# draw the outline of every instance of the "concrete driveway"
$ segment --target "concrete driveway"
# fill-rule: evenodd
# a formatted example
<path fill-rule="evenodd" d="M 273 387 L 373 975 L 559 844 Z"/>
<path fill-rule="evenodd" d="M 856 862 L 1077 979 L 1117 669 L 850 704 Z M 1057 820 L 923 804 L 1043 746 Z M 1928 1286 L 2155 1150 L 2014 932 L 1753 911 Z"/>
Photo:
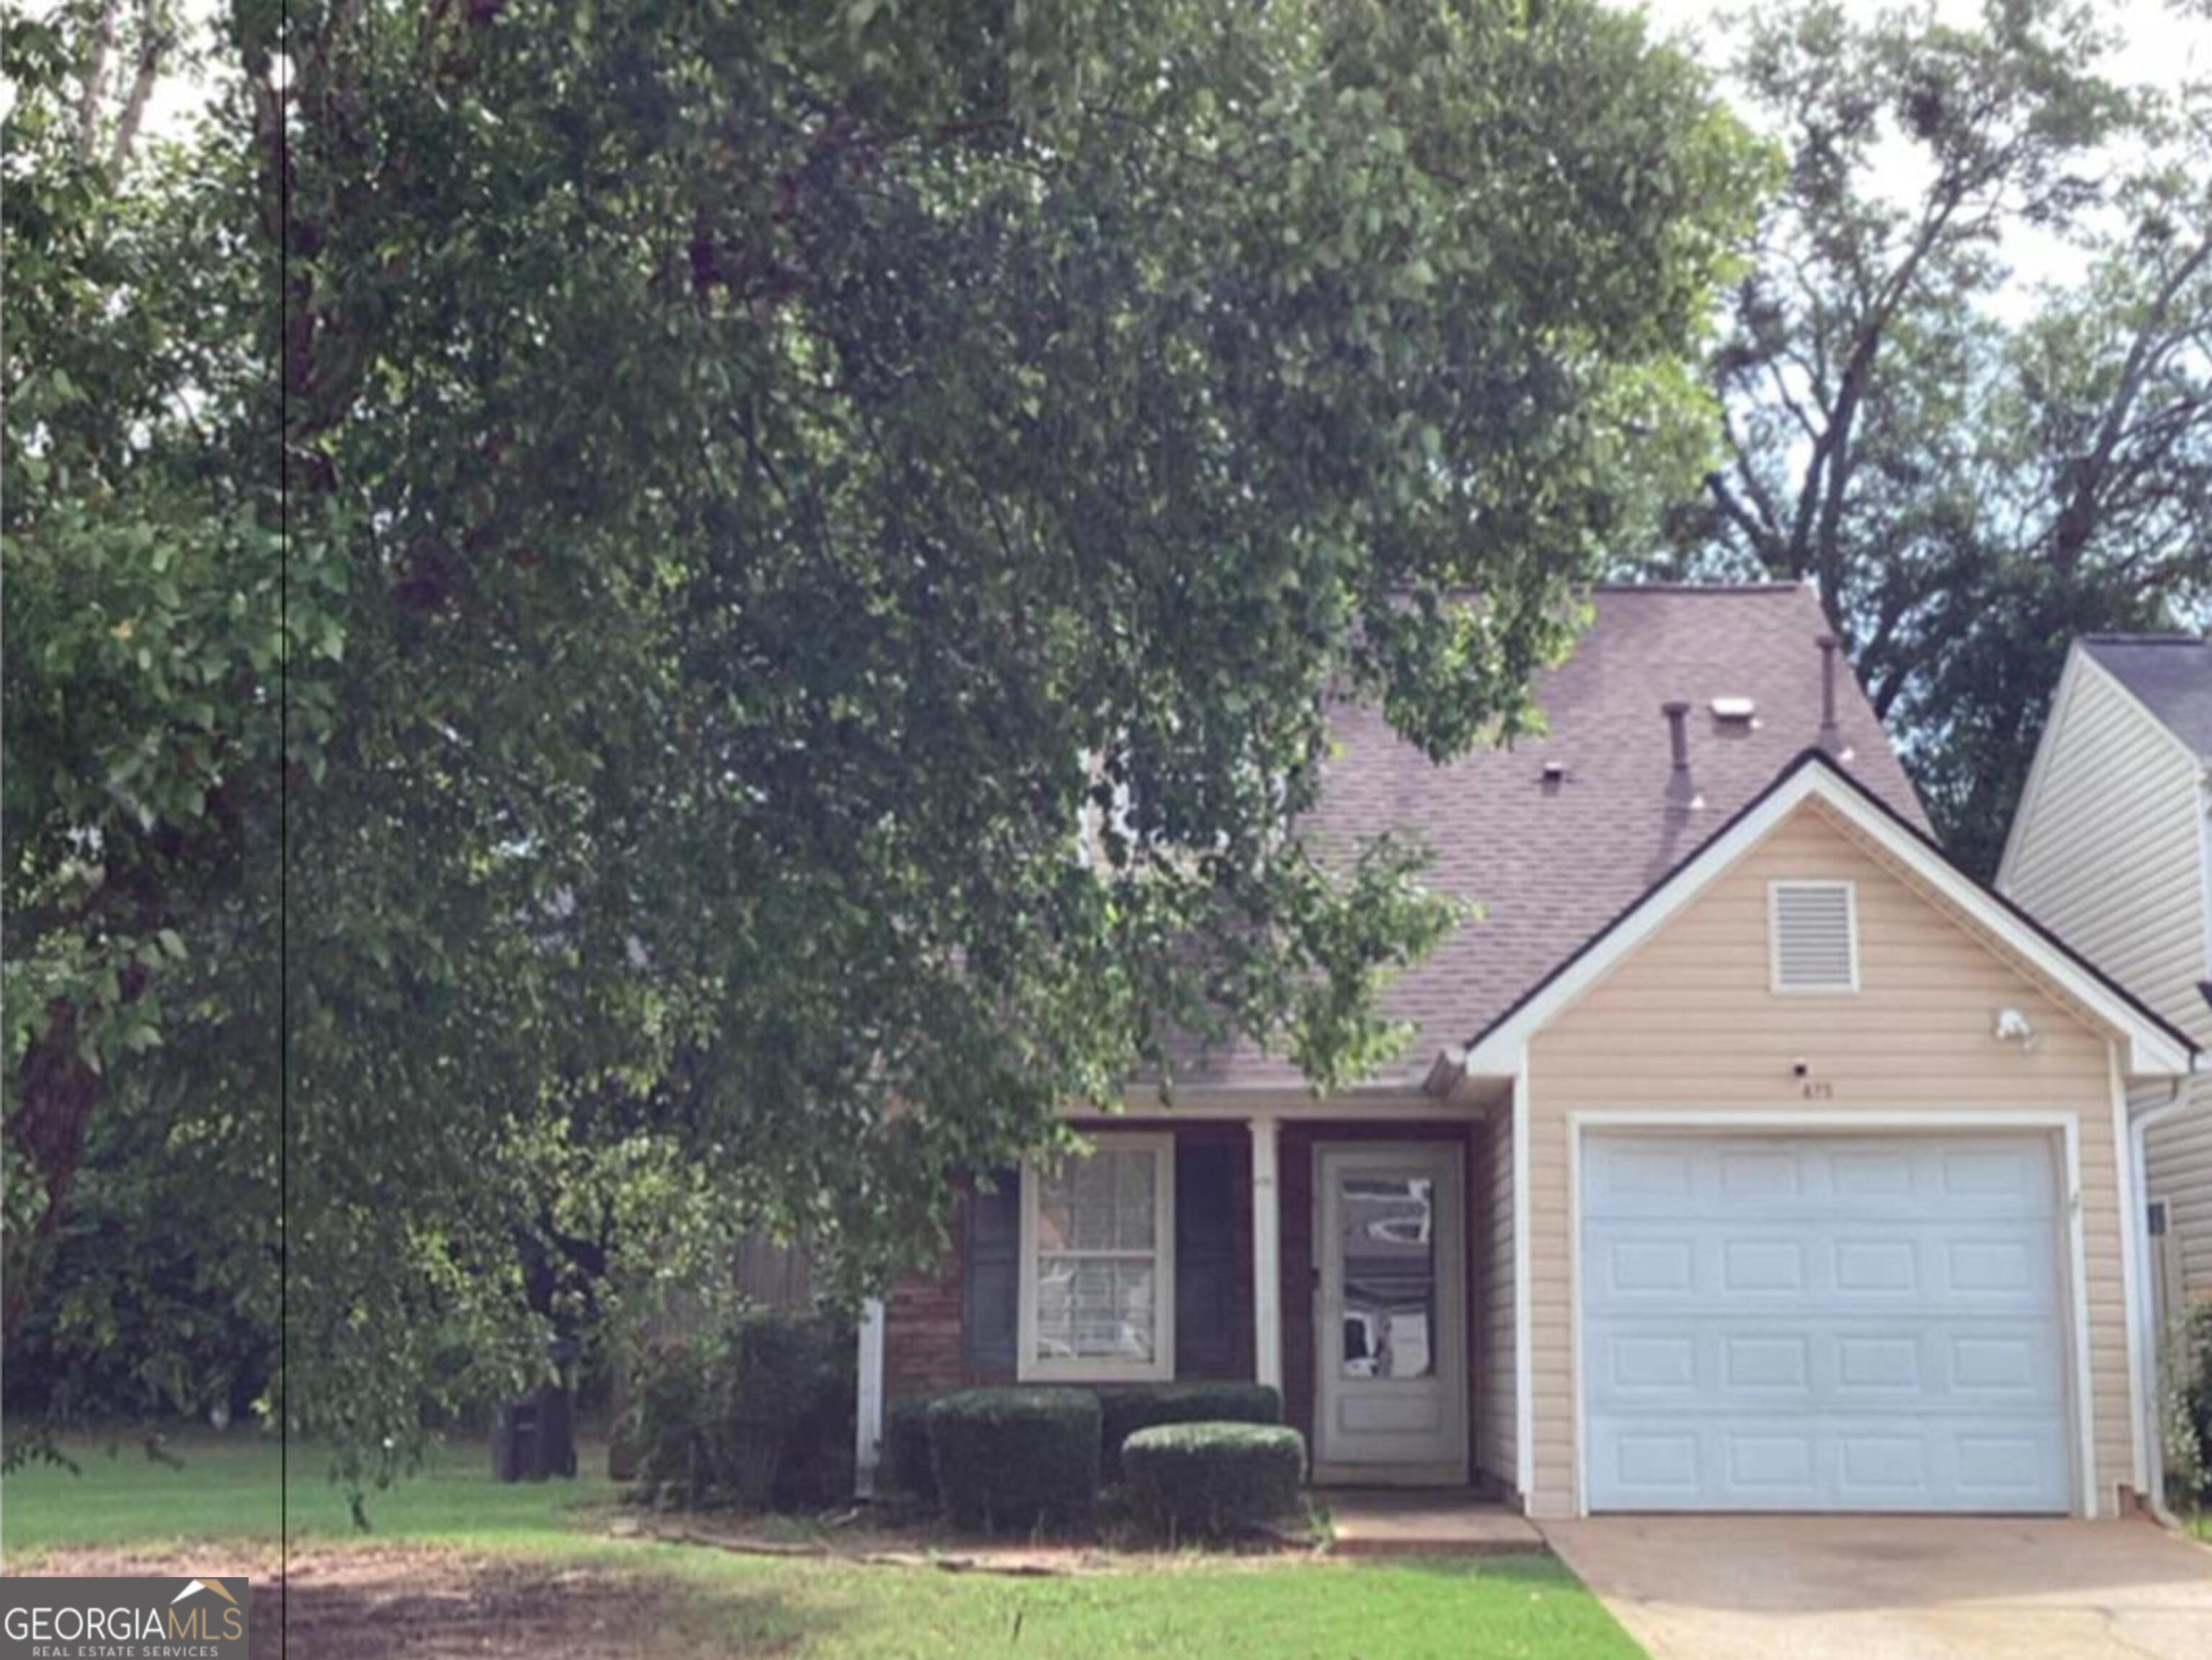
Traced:
<path fill-rule="evenodd" d="M 1666 1517 L 1601 1518 L 1543 1526 L 1547 1540 L 1656 1660 L 2206 1660 L 2212 1656 L 2212 1552 L 2148 1523 L 1929 1517 Z"/>

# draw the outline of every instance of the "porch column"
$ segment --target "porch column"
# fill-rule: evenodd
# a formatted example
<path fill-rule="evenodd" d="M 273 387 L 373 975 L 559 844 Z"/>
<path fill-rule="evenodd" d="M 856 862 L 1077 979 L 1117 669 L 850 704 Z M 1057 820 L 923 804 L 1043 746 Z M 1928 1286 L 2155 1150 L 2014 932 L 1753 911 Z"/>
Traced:
<path fill-rule="evenodd" d="M 1255 1381 L 1282 1390 L 1283 1377 L 1279 1298 L 1280 1285 L 1279 1205 L 1278 1176 L 1278 1122 L 1273 1116 L 1249 1119 L 1251 1145 L 1253 1276 Z"/>
<path fill-rule="evenodd" d="M 856 1438 L 855 1450 L 855 1496 L 863 1499 L 872 1497 L 883 1449 L 884 1400 L 885 1312 L 883 1300 L 870 1297 L 863 1301 L 858 1335 Z"/>

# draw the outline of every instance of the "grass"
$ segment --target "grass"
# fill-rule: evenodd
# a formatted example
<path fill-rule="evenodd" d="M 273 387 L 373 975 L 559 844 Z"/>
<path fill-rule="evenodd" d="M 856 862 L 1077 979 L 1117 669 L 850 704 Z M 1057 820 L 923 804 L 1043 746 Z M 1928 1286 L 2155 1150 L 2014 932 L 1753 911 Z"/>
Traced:
<path fill-rule="evenodd" d="M 753 1612 L 735 1636 L 738 1652 L 792 1652 L 864 1660 L 952 1660 L 952 1657 L 1019 1655 L 1029 1660 L 1093 1660 L 1093 1657 L 1203 1657 L 1227 1660 L 1391 1655 L 1396 1660 L 1478 1655 L 1498 1660 L 1638 1660 L 1642 1651 L 1565 1568 L 1548 1557 L 1529 1555 L 1460 1562 L 1343 1563 L 1195 1567 L 1156 1572 L 1029 1580 L 805 1564 L 732 1563 L 716 1572 L 686 1612 L 687 1621 L 726 1596 Z"/>
<path fill-rule="evenodd" d="M 653 1660 L 712 1656 L 839 1657 L 841 1660 L 954 1660 L 954 1657 L 1019 1655 L 1025 1660 L 1173 1659 L 1284 1660 L 1389 1654 L 1400 1660 L 1478 1654 L 1503 1660 L 1637 1660 L 1641 1651 L 1565 1568 L 1547 1555 L 1383 1563 L 1182 1555 L 1140 1570 L 1028 1578 L 810 1559 L 756 1557 L 605 1534 L 614 1489 L 604 1478 L 515 1486 L 492 1482 L 481 1444 L 441 1449 L 421 1475 L 371 1499 L 372 1545 L 411 1547 L 406 1583 L 443 1567 L 459 1594 L 444 1609 L 489 1608 L 500 1596 L 561 1620 L 542 1599 L 574 1591 L 574 1630 L 610 1625 L 605 1603 L 586 1608 L 578 1578 L 619 1589 L 618 1647 L 604 1651 Z M 151 1462 L 131 1444 L 70 1444 L 82 1473 L 36 1466 L 6 1478 L 0 1532 L 11 1566 L 22 1554 L 85 1547 L 160 1551 L 178 1541 L 276 1537 L 280 1491 L 288 1492 L 295 1548 L 346 1554 L 361 1540 L 321 1459 L 295 1450 L 286 1482 L 273 1444 L 237 1432 L 179 1438 L 182 1468 Z M 544 1632 L 507 1631 L 495 1619 L 471 1650 L 495 1657 L 543 1652 Z M 301 1584 L 302 1616 L 326 1570 Z"/>
<path fill-rule="evenodd" d="M 178 1540 L 277 1538 L 285 1517 L 279 1494 L 289 1497 L 289 1532 L 295 1541 L 359 1538 L 343 1490 L 331 1481 L 328 1456 L 295 1446 L 288 1461 L 275 1441 L 250 1428 L 222 1434 L 189 1431 L 164 1438 L 174 1463 L 148 1457 L 141 1434 L 127 1432 L 112 1440 L 71 1437 L 62 1445 L 77 1469 L 35 1463 L 7 1476 L 0 1488 L 0 1549 L 9 1556 L 69 1546 L 142 1546 Z M 374 1538 L 385 1542 L 430 1542 L 473 1548 L 547 1548 L 568 1545 L 599 1521 L 618 1490 L 601 1475 L 568 1481 L 503 1484 L 490 1480 L 486 1446 L 474 1441 L 436 1447 L 419 1473 L 368 1498 Z"/>

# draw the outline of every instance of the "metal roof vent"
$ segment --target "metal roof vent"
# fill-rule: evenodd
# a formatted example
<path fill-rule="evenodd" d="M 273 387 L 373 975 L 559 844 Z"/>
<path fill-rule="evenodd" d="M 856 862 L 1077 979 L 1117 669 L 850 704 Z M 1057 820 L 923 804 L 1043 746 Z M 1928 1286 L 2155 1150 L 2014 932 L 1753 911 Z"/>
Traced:
<path fill-rule="evenodd" d="M 1838 760 L 1847 763 L 1854 758 L 1853 751 L 1843 739 L 1838 721 L 1836 675 L 1838 651 L 1841 643 L 1838 636 L 1830 632 L 1817 636 L 1815 642 L 1821 654 L 1822 696 L 1822 718 L 1819 733 L 1819 746 Z"/>
<path fill-rule="evenodd" d="M 1724 723 L 1738 723 L 1749 726 L 1756 726 L 1756 703 L 1754 699 L 1747 696 L 1722 696 L 1711 700 L 1711 710 L 1716 719 Z"/>

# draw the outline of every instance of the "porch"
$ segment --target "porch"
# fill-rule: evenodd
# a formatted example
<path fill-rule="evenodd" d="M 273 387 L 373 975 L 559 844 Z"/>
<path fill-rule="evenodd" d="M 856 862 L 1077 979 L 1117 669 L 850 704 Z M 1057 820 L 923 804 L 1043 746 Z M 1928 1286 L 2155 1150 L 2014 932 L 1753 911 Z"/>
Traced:
<path fill-rule="evenodd" d="M 1307 1438 L 1314 1485 L 1331 1488 L 1425 1488 L 1518 1504 L 1513 1474 L 1516 1435 L 1510 1121 L 1420 1099 L 1351 1110 L 1290 1103 L 1267 1111 L 1183 1105 L 1175 1116 L 1081 1122 L 1099 1151 L 1078 1173 L 1007 1170 L 969 1186 L 954 1250 L 938 1270 L 894 1289 L 874 1341 L 878 1401 L 975 1383 L 1060 1383 L 1103 1389 L 1167 1381 L 1254 1380 L 1279 1390 L 1285 1420 Z"/>
<path fill-rule="evenodd" d="M 1525 1554 L 1548 1548 L 1539 1529 L 1514 1507 L 1467 1489 L 1334 1488 L 1325 1494 L 1334 1554 L 1346 1556 L 1457 1556 Z"/>

